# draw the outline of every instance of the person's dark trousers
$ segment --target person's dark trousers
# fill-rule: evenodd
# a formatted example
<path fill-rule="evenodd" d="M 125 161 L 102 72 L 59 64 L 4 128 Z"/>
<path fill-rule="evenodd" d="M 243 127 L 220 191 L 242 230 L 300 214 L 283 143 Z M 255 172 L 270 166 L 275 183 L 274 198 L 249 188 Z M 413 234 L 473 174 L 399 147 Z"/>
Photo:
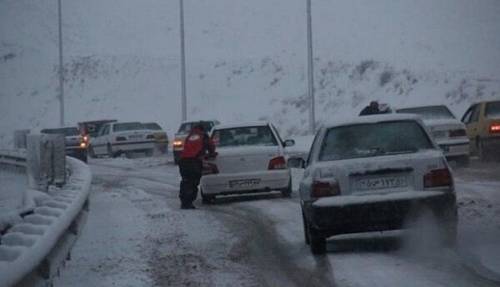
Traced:
<path fill-rule="evenodd" d="M 192 202 L 197 198 L 198 191 L 198 187 L 202 174 L 202 162 L 200 159 L 196 159 L 180 159 L 179 164 L 179 168 L 182 179 L 180 185 L 180 190 L 179 197 L 181 201 L 181 207 L 187 207 L 192 206 Z"/>

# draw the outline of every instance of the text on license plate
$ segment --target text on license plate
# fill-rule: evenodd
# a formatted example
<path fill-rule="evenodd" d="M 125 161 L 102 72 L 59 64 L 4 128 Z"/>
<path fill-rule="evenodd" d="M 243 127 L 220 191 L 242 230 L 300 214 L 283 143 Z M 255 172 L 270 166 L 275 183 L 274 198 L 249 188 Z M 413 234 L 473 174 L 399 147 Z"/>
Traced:
<path fill-rule="evenodd" d="M 257 185 L 260 183 L 260 179 L 245 179 L 241 180 L 233 180 L 229 181 L 229 185 L 231 189 L 232 188 L 239 187 L 237 188 L 252 187 Z"/>
<path fill-rule="evenodd" d="M 356 182 L 356 190 L 366 190 L 387 189 L 394 188 L 407 187 L 408 185 L 407 178 L 403 176 L 398 177 L 388 177 L 372 178 L 368 178 L 358 179 Z"/>

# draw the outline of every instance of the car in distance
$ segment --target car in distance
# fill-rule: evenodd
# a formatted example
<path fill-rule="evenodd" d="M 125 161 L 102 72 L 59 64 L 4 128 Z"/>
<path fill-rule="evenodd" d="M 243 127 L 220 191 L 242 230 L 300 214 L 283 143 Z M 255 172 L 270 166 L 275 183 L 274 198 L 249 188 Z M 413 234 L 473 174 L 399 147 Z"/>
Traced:
<path fill-rule="evenodd" d="M 174 161 L 176 165 L 180 158 L 180 154 L 182 153 L 185 139 L 191 130 L 194 125 L 198 124 L 202 124 L 208 133 L 214 126 L 219 124 L 219 122 L 215 120 L 205 120 L 201 121 L 187 121 L 182 123 L 179 128 L 175 135 L 173 143 L 173 147 Z"/>
<path fill-rule="evenodd" d="M 56 128 L 42 129 L 41 132 L 43 134 L 60 134 L 64 135 L 65 139 L 65 149 L 67 155 L 78 159 L 84 162 L 87 162 L 87 156 L 88 138 L 81 135 L 77 127 L 65 127 L 63 128 Z"/>
<path fill-rule="evenodd" d="M 332 235 L 402 229 L 406 220 L 413 215 L 418 215 L 421 208 L 431 210 L 440 221 L 443 232 L 442 241 L 453 245 L 456 237 L 457 212 L 453 178 L 446 160 L 442 152 L 433 141 L 419 118 L 414 115 L 393 114 L 367 116 L 323 126 L 316 134 L 307 162 L 300 158 L 289 160 L 290 166 L 300 166 L 305 168 L 304 175 L 300 183 L 300 195 L 305 237 L 313 254 L 320 254 L 326 252 L 326 239 Z"/>
<path fill-rule="evenodd" d="M 216 146 L 218 155 L 215 159 L 204 162 L 203 175 L 201 179 L 201 194 L 203 202 L 211 202 L 218 195 L 240 194 L 261 192 L 280 191 L 284 197 L 290 196 L 292 191 L 290 170 L 287 166 L 284 150 L 286 147 L 295 145 L 293 140 L 282 141 L 276 129 L 272 124 L 265 122 L 256 122 L 243 124 L 227 125 L 219 125 L 214 128 L 211 136 Z"/>
<path fill-rule="evenodd" d="M 132 152 L 144 152 L 147 156 L 151 156 L 153 154 L 155 143 L 155 138 L 153 132 L 145 128 L 143 124 L 139 122 L 111 122 L 103 125 L 96 137 L 92 139 L 89 150 L 92 156 L 108 155 L 110 157 L 115 157 L 124 153 L 128 155 Z"/>
<path fill-rule="evenodd" d="M 423 106 L 403 108 L 395 110 L 398 113 L 408 113 L 415 114 L 421 117 L 424 123 L 430 131 L 435 141 L 442 150 L 447 159 L 456 161 L 462 165 L 468 165 L 470 156 L 469 141 L 468 137 L 467 137 L 465 125 L 457 119 L 451 111 L 444 105 L 431 105 L 427 106 Z"/>
<path fill-rule="evenodd" d="M 166 154 L 168 151 L 168 147 L 169 141 L 167 133 L 164 131 L 160 125 L 154 122 L 151 122 L 147 123 L 143 123 L 144 127 L 152 131 L 155 139 L 156 145 L 156 147 L 161 153 Z"/>
<path fill-rule="evenodd" d="M 500 100 L 495 101 L 490 101 L 480 102 L 472 105 L 467 109 L 462 118 L 462 122 L 465 124 L 467 131 L 467 135 L 470 140 L 471 148 L 473 152 L 477 153 L 481 160 L 487 160 L 495 157 L 500 159 Z"/>

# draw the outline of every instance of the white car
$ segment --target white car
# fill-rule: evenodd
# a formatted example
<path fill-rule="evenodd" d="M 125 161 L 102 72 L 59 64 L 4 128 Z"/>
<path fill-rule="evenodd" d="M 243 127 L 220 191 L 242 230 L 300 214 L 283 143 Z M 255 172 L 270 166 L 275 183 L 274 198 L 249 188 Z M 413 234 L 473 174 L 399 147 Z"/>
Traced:
<path fill-rule="evenodd" d="M 213 160 L 204 162 L 204 174 L 201 179 L 201 195 L 204 203 L 210 202 L 218 195 L 239 194 L 280 190 L 284 196 L 290 196 L 292 191 L 290 170 L 288 169 L 284 151 L 285 147 L 295 145 L 293 140 L 282 141 L 276 129 L 272 124 L 265 122 L 256 122 L 237 125 L 221 125 L 215 126 L 212 132 L 212 138 L 217 148 L 218 156 Z"/>
<path fill-rule="evenodd" d="M 326 239 L 332 235 L 401 229 L 410 215 L 418 214 L 421 208 L 430 209 L 443 223 L 443 242 L 454 244 L 457 220 L 453 177 L 443 153 L 435 144 L 419 118 L 415 115 L 393 114 L 367 116 L 322 127 L 316 134 L 307 162 L 300 158 L 290 158 L 289 166 L 305 167 L 304 176 L 300 183 L 300 194 L 305 236 L 313 254 L 320 254 L 326 252 Z"/>
<path fill-rule="evenodd" d="M 102 155 L 107 155 L 111 157 L 115 157 L 121 155 L 122 153 L 139 152 L 144 152 L 148 155 L 152 155 L 155 147 L 155 140 L 154 131 L 145 128 L 144 125 L 139 122 L 110 122 L 112 123 L 107 123 L 102 126 L 97 136 L 91 139 L 89 150 L 90 155 L 94 157 Z"/>
<path fill-rule="evenodd" d="M 469 150 L 469 140 L 466 133 L 466 128 L 464 124 L 456 118 L 450 110 L 445 105 L 439 105 L 435 106 L 428 106 L 414 107 L 398 109 L 396 113 L 409 113 L 419 115 L 422 119 L 424 123 L 430 131 L 435 140 L 448 159 L 459 161 L 458 162 L 463 165 L 467 165 L 469 162 L 470 151 Z"/>

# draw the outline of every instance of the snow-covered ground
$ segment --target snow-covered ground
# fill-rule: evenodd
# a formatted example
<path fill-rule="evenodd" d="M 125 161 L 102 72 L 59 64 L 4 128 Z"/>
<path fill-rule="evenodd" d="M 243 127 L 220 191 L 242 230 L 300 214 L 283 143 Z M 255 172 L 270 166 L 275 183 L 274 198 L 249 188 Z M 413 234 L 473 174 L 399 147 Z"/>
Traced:
<path fill-rule="evenodd" d="M 56 282 L 56 286 L 453 286 L 498 286 L 499 263 L 498 259 L 500 223 L 497 219 L 500 214 L 500 181 L 497 173 L 499 164 L 481 165 L 474 160 L 471 168 L 455 170 L 460 217 L 458 251 L 438 247 L 433 241 L 432 228 L 425 228 L 416 241 L 412 232 L 393 232 L 332 237 L 329 241 L 327 256 L 313 257 L 304 242 L 300 210 L 296 191 L 291 199 L 283 198 L 277 193 L 237 197 L 220 197 L 214 205 L 201 205 L 200 199 L 196 203 L 198 210 L 180 210 L 177 196 L 179 179 L 177 168 L 164 158 L 128 158 L 91 160 L 90 164 L 94 175 L 93 190 L 91 196 L 89 220 L 81 237 L 73 250 L 72 259 Z M 298 178 L 301 172 L 294 172 Z"/>

